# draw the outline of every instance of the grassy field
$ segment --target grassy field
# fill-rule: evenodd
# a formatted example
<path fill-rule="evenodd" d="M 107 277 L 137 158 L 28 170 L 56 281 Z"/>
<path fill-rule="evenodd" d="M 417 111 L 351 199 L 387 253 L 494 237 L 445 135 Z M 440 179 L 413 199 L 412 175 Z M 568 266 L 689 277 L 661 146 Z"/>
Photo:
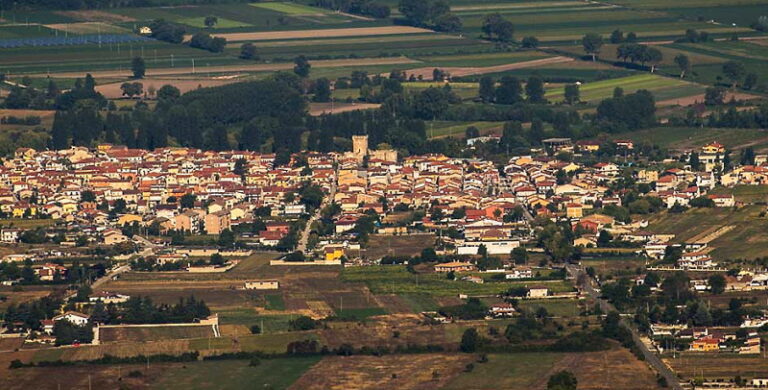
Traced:
<path fill-rule="evenodd" d="M 449 280 L 442 274 L 412 274 L 407 271 L 404 266 L 373 266 L 369 267 L 345 268 L 341 275 L 343 281 L 365 283 L 374 294 L 428 294 L 434 296 L 448 296 L 460 294 L 480 295 L 498 294 L 512 287 L 527 285 L 527 282 L 504 282 L 477 284 L 470 282 Z M 568 282 L 562 281 L 535 282 L 547 286 L 554 292 L 571 291 L 573 287 Z"/>
<path fill-rule="evenodd" d="M 586 102 L 596 102 L 613 96 L 614 89 L 618 87 L 623 89 L 625 93 L 631 93 L 641 89 L 647 90 L 653 93 L 657 101 L 700 94 L 704 92 L 704 87 L 690 83 L 677 79 L 662 77 L 648 73 L 607 80 L 585 83 L 580 86 L 580 100 Z M 548 99 L 554 101 L 562 101 L 564 94 L 564 87 L 554 89 L 548 89 L 545 96 Z"/>
<path fill-rule="evenodd" d="M 25 229 L 33 229 L 39 227 L 45 227 L 54 225 L 56 221 L 52 219 L 24 219 L 13 218 L 9 219 L 0 219 L 0 227 L 11 227 Z"/>
<path fill-rule="evenodd" d="M 101 328 L 99 339 L 103 342 L 144 341 L 153 341 L 173 339 L 185 339 L 209 337 L 214 336 L 211 326 L 174 326 L 172 327 L 155 327 L 139 328 L 133 327 L 111 328 Z"/>
<path fill-rule="evenodd" d="M 534 354 L 493 354 L 488 356 L 488 363 L 475 364 L 475 368 L 472 372 L 459 374 L 445 389 L 461 389 L 474 388 L 478 389 L 497 388 L 517 389 L 530 388 L 536 381 L 545 376 L 556 362 L 563 358 L 563 354 L 549 353 L 536 353 Z"/>
<path fill-rule="evenodd" d="M 252 388 L 286 389 L 306 371 L 320 361 L 321 357 L 301 357 L 297 358 L 263 359 L 259 365 L 255 367 L 249 366 L 249 362 L 240 360 L 218 361 L 212 361 L 189 363 L 182 367 L 167 370 L 150 388 L 155 389 L 235 389 Z"/>
<path fill-rule="evenodd" d="M 453 137 L 464 138 L 467 127 L 476 127 L 479 131 L 481 135 L 494 134 L 500 134 L 504 124 L 503 122 L 492 122 L 488 121 L 472 122 L 451 122 L 436 121 L 428 123 L 428 136 L 431 138 Z"/>
<path fill-rule="evenodd" d="M 550 315 L 564 317 L 570 317 L 577 316 L 580 312 L 577 300 L 567 299 L 559 299 L 557 300 L 548 299 L 544 300 L 523 300 L 519 301 L 520 308 L 529 309 L 532 313 L 542 307 L 545 308 Z"/>
<path fill-rule="evenodd" d="M 768 199 L 768 185 L 737 185 L 733 187 L 719 187 L 713 190 L 712 193 L 723 194 L 732 194 L 737 202 L 742 202 L 746 204 L 752 204 L 758 202 L 766 202 Z"/>
<path fill-rule="evenodd" d="M 768 132 L 760 129 L 728 129 L 698 128 L 668 128 L 655 128 L 624 134 L 616 138 L 628 138 L 638 142 L 643 142 L 655 144 L 662 148 L 678 150 L 690 150 L 697 149 L 709 142 L 716 141 L 724 145 L 730 150 L 738 150 L 750 145 L 757 151 L 764 151 L 768 146 Z"/>

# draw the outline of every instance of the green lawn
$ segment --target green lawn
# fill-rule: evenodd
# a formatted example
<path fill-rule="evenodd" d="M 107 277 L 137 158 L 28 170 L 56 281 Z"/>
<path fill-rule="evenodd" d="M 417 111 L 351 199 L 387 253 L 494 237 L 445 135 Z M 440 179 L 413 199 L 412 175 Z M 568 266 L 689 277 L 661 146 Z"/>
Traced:
<path fill-rule="evenodd" d="M 255 367 L 249 366 L 249 361 L 242 360 L 210 361 L 188 363 L 183 366 L 167 369 L 163 374 L 150 388 L 157 389 L 214 389 L 218 390 L 231 389 L 286 389 L 310 368 L 322 359 L 314 356 L 306 357 L 271 359 L 262 359 L 260 364 Z"/>
<path fill-rule="evenodd" d="M 439 138 L 448 136 L 460 138 L 464 138 L 467 127 L 473 126 L 477 128 L 481 135 L 496 133 L 500 134 L 504 124 L 504 122 L 492 122 L 488 121 L 468 122 L 457 122 L 436 121 L 432 122 L 429 122 L 427 130 L 429 138 Z"/>
<path fill-rule="evenodd" d="M 678 79 L 663 77 L 648 73 L 644 73 L 631 76 L 613 79 L 591 82 L 583 84 L 579 87 L 581 101 L 590 102 L 596 102 L 613 96 L 613 91 L 618 87 L 622 88 L 625 93 L 631 93 L 641 89 L 648 90 L 655 94 L 662 92 L 666 92 L 666 99 L 688 96 L 698 94 L 704 92 L 704 88 Z M 548 89 L 545 95 L 546 98 L 552 101 L 561 101 L 564 96 L 564 86 Z M 656 100 L 666 100 L 657 98 Z"/>

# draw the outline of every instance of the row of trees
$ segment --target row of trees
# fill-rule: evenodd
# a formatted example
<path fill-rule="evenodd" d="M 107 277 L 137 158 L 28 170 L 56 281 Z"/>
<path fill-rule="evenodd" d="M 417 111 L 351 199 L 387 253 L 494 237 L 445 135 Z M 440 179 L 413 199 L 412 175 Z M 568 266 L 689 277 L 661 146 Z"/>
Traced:
<path fill-rule="evenodd" d="M 451 13 L 449 4 L 443 0 L 401 0 L 398 5 L 398 9 L 403 16 L 404 20 L 407 24 L 419 27 L 426 27 L 437 31 L 454 32 L 461 31 L 462 27 L 461 19 L 457 16 Z"/>

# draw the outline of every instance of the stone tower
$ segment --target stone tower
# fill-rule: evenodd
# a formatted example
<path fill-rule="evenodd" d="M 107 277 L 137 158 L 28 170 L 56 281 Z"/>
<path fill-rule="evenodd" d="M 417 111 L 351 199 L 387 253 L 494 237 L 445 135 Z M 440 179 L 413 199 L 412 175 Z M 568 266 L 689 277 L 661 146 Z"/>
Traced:
<path fill-rule="evenodd" d="M 352 137 L 353 145 L 352 152 L 356 158 L 361 159 L 368 154 L 368 135 L 355 135 Z"/>

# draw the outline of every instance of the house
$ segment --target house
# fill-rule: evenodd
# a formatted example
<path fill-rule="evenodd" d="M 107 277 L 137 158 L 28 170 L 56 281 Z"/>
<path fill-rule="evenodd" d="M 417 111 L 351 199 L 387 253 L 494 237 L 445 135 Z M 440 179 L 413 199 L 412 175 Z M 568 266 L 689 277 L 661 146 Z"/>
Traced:
<path fill-rule="evenodd" d="M 714 267 L 716 264 L 712 260 L 710 256 L 703 252 L 691 252 L 687 253 L 684 253 L 681 257 L 677 262 L 678 266 L 685 268 L 705 268 Z"/>
<path fill-rule="evenodd" d="M 103 240 L 105 245 L 113 245 L 129 241 L 130 239 L 119 231 L 114 229 L 110 229 L 103 233 Z"/>
<path fill-rule="evenodd" d="M 246 281 L 244 284 L 244 288 L 247 290 L 275 290 L 279 289 L 279 282 L 275 280 L 264 280 L 262 281 Z"/>
<path fill-rule="evenodd" d="M 476 269 L 474 265 L 470 263 L 462 262 L 451 262 L 447 263 L 438 264 L 434 266 L 435 272 L 466 272 L 473 271 Z"/>
<path fill-rule="evenodd" d="M 716 351 L 720 349 L 719 348 L 720 340 L 711 336 L 707 335 L 707 336 L 694 340 L 691 344 L 690 349 L 691 351 L 706 352 Z"/>
<path fill-rule="evenodd" d="M 41 281 L 53 281 L 57 276 L 63 279 L 68 271 L 66 267 L 56 264 L 52 264 L 48 263 L 41 266 L 37 266 L 33 267 L 36 274 Z"/>
<path fill-rule="evenodd" d="M 54 316 L 52 320 L 55 322 L 58 321 L 64 320 L 68 321 L 73 324 L 79 326 L 83 326 L 87 325 L 90 317 L 85 314 L 73 311 L 68 311 L 60 315 Z"/>
<path fill-rule="evenodd" d="M 739 349 L 739 354 L 761 354 L 761 339 L 756 332 L 753 332 L 748 335 L 747 339 L 743 345 Z"/>
<path fill-rule="evenodd" d="M 461 245 L 457 246 L 457 254 L 462 255 L 477 255 L 481 246 L 485 247 L 487 254 L 492 255 L 509 255 L 513 249 L 520 246 L 520 242 L 516 240 L 499 240 L 497 241 L 469 241 L 465 242 Z"/>
<path fill-rule="evenodd" d="M 345 254 L 344 247 L 340 245 L 328 245 L 323 249 L 324 253 L 324 259 L 327 261 L 336 261 L 341 259 Z"/>
<path fill-rule="evenodd" d="M 711 194 L 706 196 L 713 201 L 716 207 L 735 207 L 735 197 L 731 194 Z"/>
<path fill-rule="evenodd" d="M 21 231 L 20 229 L 10 228 L 5 228 L 7 229 L 2 229 L 1 236 L 2 243 L 3 242 L 9 243 L 13 243 L 18 242 Z"/>
<path fill-rule="evenodd" d="M 579 247 L 597 247 L 597 240 L 593 237 L 584 236 L 574 239 L 574 244 L 572 245 Z"/>
<path fill-rule="evenodd" d="M 465 281 L 478 284 L 482 284 L 485 282 L 484 281 L 481 277 L 475 276 L 473 276 L 469 275 L 471 276 L 466 276 L 461 278 L 462 281 Z"/>
<path fill-rule="evenodd" d="M 491 306 L 489 310 L 489 314 L 493 317 L 509 317 L 513 315 L 516 311 L 511 303 L 498 303 Z"/>
<path fill-rule="evenodd" d="M 510 272 L 505 275 L 505 279 L 509 280 L 520 279 L 525 279 L 533 277 L 533 273 L 532 269 L 528 268 L 515 268 Z"/>
<path fill-rule="evenodd" d="M 205 229 L 207 234 L 216 235 L 221 233 L 222 231 L 230 229 L 230 225 L 231 221 L 229 217 L 229 212 L 226 210 L 221 210 L 206 215 L 204 221 Z"/>
<path fill-rule="evenodd" d="M 117 304 L 127 302 L 130 298 L 130 296 L 120 294 L 116 293 L 106 292 L 98 292 L 100 293 L 93 294 L 89 296 L 89 301 L 93 303 L 97 302 L 101 302 L 105 304 Z"/>
<path fill-rule="evenodd" d="M 532 286 L 531 288 L 530 286 L 527 296 L 529 298 L 544 298 L 548 296 L 548 288 L 544 286 Z"/>
<path fill-rule="evenodd" d="M 46 320 L 41 320 L 41 324 L 42 326 L 43 332 L 49 335 L 53 333 L 55 323 L 53 320 L 45 319 Z"/>

